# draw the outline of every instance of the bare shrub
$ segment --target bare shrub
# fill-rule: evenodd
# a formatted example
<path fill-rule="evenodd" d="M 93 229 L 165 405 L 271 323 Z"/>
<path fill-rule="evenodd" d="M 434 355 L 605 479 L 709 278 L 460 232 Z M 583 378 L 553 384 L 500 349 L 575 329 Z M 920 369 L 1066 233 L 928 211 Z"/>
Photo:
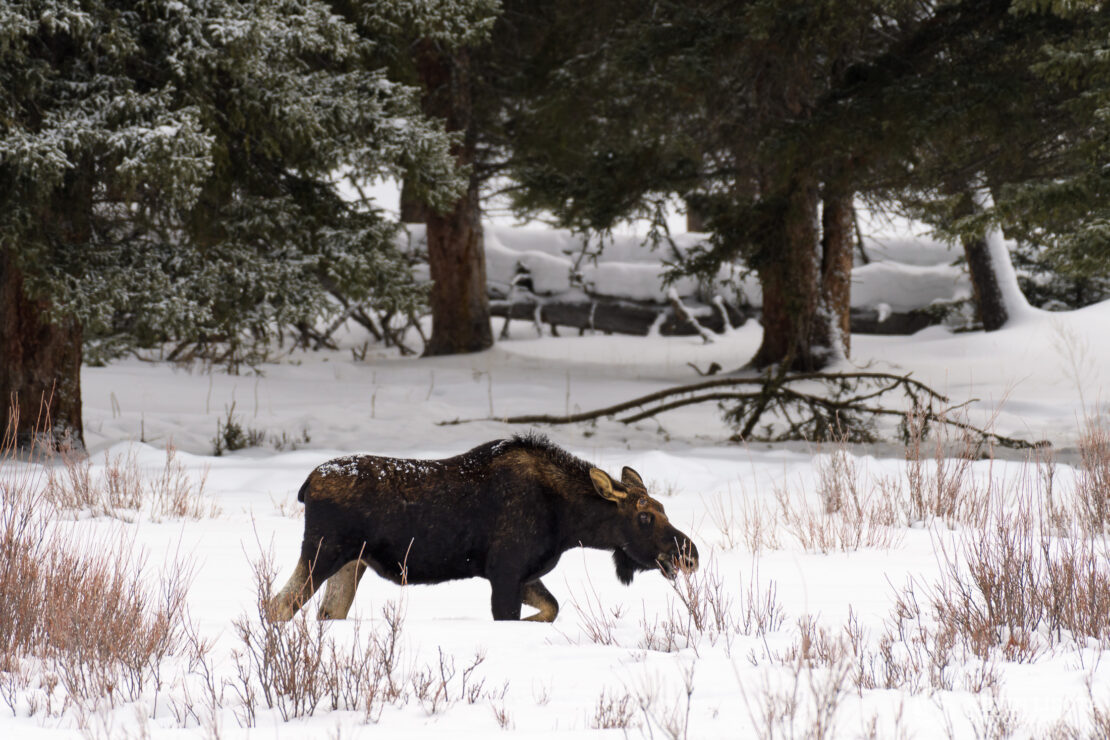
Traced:
<path fill-rule="evenodd" d="M 101 510 L 103 496 L 99 488 L 95 485 L 91 470 L 91 462 L 87 456 L 70 451 L 63 451 L 59 456 L 59 463 L 48 468 L 45 492 L 45 498 L 51 504 L 61 509 L 82 510 L 91 510 L 95 513 L 106 513 Z"/>
<path fill-rule="evenodd" d="M 190 721 L 207 728 L 211 737 L 218 737 L 218 713 L 224 702 L 224 697 L 229 681 L 225 678 L 219 680 L 211 661 L 212 640 L 202 638 L 194 625 L 188 624 L 184 632 L 187 668 L 178 685 L 180 695 L 170 695 L 169 700 L 170 708 L 179 727 L 187 727 Z M 244 717 L 244 726 L 253 726 L 253 717 Z M 200 695 L 194 694 L 193 686 L 199 682 Z"/>
<path fill-rule="evenodd" d="M 270 622 L 267 607 L 276 573 L 272 553 L 266 553 L 252 564 L 256 590 L 256 610 L 234 621 L 241 645 L 233 653 L 237 676 L 231 683 L 241 702 L 241 717 L 247 726 L 253 726 L 260 706 L 276 709 L 284 721 L 314 715 L 319 709 L 362 711 L 368 722 L 377 722 L 386 706 L 416 702 L 431 716 L 463 700 L 470 704 L 487 699 L 496 710 L 505 693 L 485 689 L 485 679 L 475 674 L 486 658 L 480 650 L 461 671 L 454 657 L 439 650 L 437 662 L 406 668 L 401 651 L 405 610 L 402 603 L 390 600 L 382 607 L 379 627 L 364 639 L 357 622 L 348 642 L 342 644 L 329 634 L 329 622 L 311 621 L 303 611 L 288 622 Z"/>
<path fill-rule="evenodd" d="M 413 695 L 428 715 L 434 715 L 444 707 L 456 701 L 466 700 L 473 705 L 483 693 L 484 680 L 473 681 L 472 676 L 476 668 L 484 662 L 485 656 L 480 652 L 475 655 L 472 661 L 462 672 L 457 695 L 454 686 L 454 679 L 458 672 L 454 657 L 444 654 L 442 648 L 438 648 L 438 664 L 429 665 L 410 674 L 409 683 Z"/>
<path fill-rule="evenodd" d="M 878 641 L 877 650 L 866 646 L 858 625 L 853 625 L 851 615 L 845 630 L 854 663 L 854 680 L 859 691 L 874 689 L 899 690 L 914 694 L 926 691 L 949 691 L 958 688 L 977 694 L 1000 684 L 998 666 L 993 657 L 982 661 L 962 646 L 953 624 L 937 620 L 920 608 L 914 586 L 911 582 L 896 595 L 895 604 Z"/>
<path fill-rule="evenodd" d="M 142 476 L 136 462 L 134 449 L 127 452 L 118 454 L 112 459 L 106 451 L 102 484 L 108 513 L 122 508 L 133 510 L 140 509 L 143 501 L 142 490 Z"/>
<path fill-rule="evenodd" d="M 587 588 L 582 598 L 571 592 L 571 601 L 579 618 L 580 629 L 591 642 L 602 645 L 617 645 L 618 641 L 615 634 L 616 624 L 621 615 L 623 607 L 619 606 L 608 608 L 604 607 L 600 597 L 589 578 L 587 572 Z"/>
<path fill-rule="evenodd" d="M 851 663 L 843 660 L 827 664 L 810 662 L 799 652 L 778 671 L 766 674 L 757 696 L 751 698 L 742 689 L 742 696 L 758 737 L 767 739 L 802 737 L 820 740 L 837 736 L 837 716 L 845 694 Z"/>
<path fill-rule="evenodd" d="M 1040 649 L 1036 634 L 1043 611 L 1040 588 L 1044 581 L 1044 561 L 1039 555 L 1031 512 L 1024 506 L 1013 511 L 997 510 L 989 527 L 983 532 L 973 531 L 964 537 L 958 557 L 941 546 L 940 550 L 944 559 L 945 577 L 939 585 L 933 600 L 938 619 L 942 625 L 950 626 L 976 656 L 986 659 L 994 647 L 1002 646 L 1009 660 L 1030 661 Z"/>
<path fill-rule="evenodd" d="M 927 598 L 922 609 L 912 582 L 899 593 L 876 652 L 859 661 L 859 688 L 903 689 L 908 691 L 965 689 L 977 694 L 996 690 L 1000 683 L 998 661 L 1030 662 L 1055 645 L 1074 643 L 1081 646 L 1092 638 L 1104 647 L 1110 644 L 1110 567 L 1102 538 L 1054 536 L 1052 521 L 1035 517 L 1032 494 L 1020 492 L 1013 504 L 992 506 L 985 529 L 966 529 L 953 546 L 938 544 L 942 568 L 940 581 L 926 590 Z M 1003 736 L 1013 727 L 1013 718 L 1004 705 L 985 707 L 972 721 L 981 736 Z"/>
<path fill-rule="evenodd" d="M 133 449 L 113 456 L 105 452 L 103 471 L 97 474 L 90 459 L 70 451 L 62 451 L 57 462 L 48 468 L 44 495 L 46 500 L 59 509 L 87 512 L 95 516 L 107 516 L 134 521 L 148 497 L 150 501 L 150 517 L 156 521 L 168 518 L 198 519 L 218 515 L 219 507 L 204 496 L 207 469 L 196 484 L 188 475 L 184 465 L 176 458 L 176 448 L 171 444 L 167 445 L 165 466 L 144 484 L 144 475 Z"/>
<path fill-rule="evenodd" d="M 86 511 L 95 516 L 109 516 L 126 519 L 134 517 L 126 511 L 136 512 L 141 508 L 143 501 L 141 480 L 143 475 L 137 465 L 134 450 L 118 454 L 113 457 L 106 451 L 104 455 L 104 468 L 101 474 L 94 473 L 91 458 L 73 450 L 63 449 L 54 465 L 48 467 L 45 494 L 46 499 L 57 508 L 76 511 Z"/>
<path fill-rule="evenodd" d="M 776 512 L 761 505 L 757 499 L 745 497 L 741 498 L 740 511 L 740 528 L 744 542 L 751 552 L 757 554 L 766 549 L 777 549 L 781 546 L 778 537 L 778 516 Z"/>
<path fill-rule="evenodd" d="M 312 715 L 329 687 L 334 688 L 338 682 L 325 680 L 322 669 L 330 646 L 323 621 L 311 625 L 303 612 L 285 624 L 267 619 L 267 606 L 276 573 L 272 557 L 264 557 L 251 563 L 256 589 L 256 613 L 253 618 L 243 615 L 234 622 L 236 632 L 242 644 L 234 653 L 239 679 L 237 689 L 244 702 L 249 702 L 257 685 L 267 706 L 278 710 L 283 720 Z"/>
<path fill-rule="evenodd" d="M 1079 440 L 1080 456 L 1080 465 L 1076 478 L 1076 500 L 1077 514 L 1085 529 L 1092 534 L 1105 534 L 1110 526 L 1110 432 L 1098 421 L 1088 418 Z"/>
<path fill-rule="evenodd" d="M 663 736 L 672 740 L 684 740 L 689 737 L 689 728 L 696 663 L 691 662 L 686 664 L 675 664 L 680 674 L 682 685 L 681 695 L 671 700 L 665 697 L 656 683 L 646 683 L 637 693 L 636 700 L 643 718 L 643 726 L 650 737 L 654 737 L 653 727 L 659 730 Z"/>
<path fill-rule="evenodd" d="M 1035 467 L 1038 487 L 1042 495 L 1042 511 L 1046 524 L 1058 534 L 1065 535 L 1070 532 L 1073 516 L 1069 506 L 1059 496 L 1056 485 L 1058 474 L 1054 449 L 1050 446 L 1037 447 L 1031 454 L 1030 460 Z"/>
<path fill-rule="evenodd" d="M 986 487 L 977 487 L 971 475 L 972 464 L 981 456 L 982 440 L 969 430 L 963 429 L 956 440 L 949 439 L 947 425 L 936 432 L 933 441 L 933 469 L 931 473 L 926 468 L 925 442 L 929 429 L 927 419 L 922 413 L 911 411 L 904 420 L 903 429 L 906 440 L 905 452 L 908 493 L 908 516 L 911 524 L 938 519 L 948 524 L 962 523 L 974 526 L 984 526 L 984 518 L 992 493 L 989 482 Z"/>
<path fill-rule="evenodd" d="M 736 510 L 736 500 L 731 494 L 731 486 L 726 494 L 718 493 L 708 498 L 702 496 L 703 505 L 712 523 L 720 535 L 719 543 L 722 548 L 730 551 L 734 549 L 740 544 L 742 531 L 738 525 L 738 514 Z M 746 496 L 741 496 L 741 500 L 746 500 Z"/>
<path fill-rule="evenodd" d="M 490 699 L 490 706 L 498 726 L 503 730 L 511 730 L 514 726 L 511 716 L 507 709 L 503 696 L 499 699 Z"/>
<path fill-rule="evenodd" d="M 982 740 L 1004 740 L 1015 735 L 1020 726 L 1020 716 L 1016 710 L 1002 699 L 997 686 L 993 686 L 989 694 L 989 702 L 980 696 L 977 705 L 977 713 L 968 715 L 975 738 Z"/>
<path fill-rule="evenodd" d="M 633 703 L 633 697 L 627 693 L 621 695 L 609 694 L 604 689 L 598 699 L 590 726 L 594 729 L 621 729 L 626 730 L 637 726 L 635 722 L 635 709 Z"/>
<path fill-rule="evenodd" d="M 166 518 L 183 518 L 196 520 L 219 515 L 219 505 L 203 496 L 208 472 L 207 467 L 198 481 L 194 483 L 187 473 L 184 464 L 177 460 L 175 446 L 171 443 L 166 445 L 166 462 L 160 473 L 149 482 L 148 489 L 151 498 L 152 516 L 155 520 Z"/>
<path fill-rule="evenodd" d="M 1037 529 L 1029 497 L 1019 500 L 1012 511 L 997 510 L 992 514 L 991 523 L 983 532 L 970 532 L 963 541 L 959 559 L 945 552 L 946 574 L 933 599 L 939 620 L 951 626 L 975 655 L 985 659 L 992 649 L 1001 649 L 1007 660 L 1028 661 L 1046 647 L 1065 639 L 1092 638 L 1104 645 L 1110 644 L 1110 568 L 1101 540 L 1082 537 L 1054 537 Z"/>
<path fill-rule="evenodd" d="M 1068 634 L 1095 638 L 1105 647 L 1110 641 L 1110 572 L 1104 543 L 1098 540 L 1073 538 L 1052 540 L 1044 536 L 1040 543 L 1045 565 L 1040 601 L 1044 608 L 1044 618 L 1050 631 L 1059 641 Z"/>
<path fill-rule="evenodd" d="M 669 601 L 667 614 L 661 619 L 657 618 L 649 622 L 645 612 L 641 622 L 643 633 L 640 646 L 648 650 L 668 652 L 691 648 L 698 652 L 703 640 L 712 646 L 723 640 L 727 654 L 731 655 L 731 643 L 740 630 L 733 607 L 733 599 L 718 573 L 715 558 L 704 559 L 699 571 L 680 570 L 671 584 L 675 597 Z"/>
<path fill-rule="evenodd" d="M 900 518 L 895 499 L 876 487 L 874 481 L 865 483 L 857 464 L 847 450 L 842 447 L 818 462 L 818 481 L 817 492 L 821 505 L 818 510 L 803 501 L 797 501 L 783 488 L 776 489 L 776 497 L 779 503 L 784 526 L 806 550 L 817 552 L 852 551 L 865 547 L 892 548 L 901 540 L 901 532 L 894 528 Z"/>
<path fill-rule="evenodd" d="M 913 736 L 905 726 L 904 703 L 900 703 L 894 715 L 890 726 L 880 726 L 880 718 L 876 715 L 872 715 L 863 727 L 859 736 L 863 740 L 908 740 Z"/>
<path fill-rule="evenodd" d="M 50 508 L 42 505 L 46 491 L 31 472 L 8 474 L 11 469 L 19 470 L 13 446 L 0 451 L 0 492 L 0 596 L 0 655 L 7 666 L 22 665 L 25 659 L 32 659 L 51 680 L 42 700 L 29 700 L 30 711 L 53 709 L 55 685 L 64 693 L 64 702 L 74 706 L 82 724 L 101 710 L 139 699 L 147 690 L 153 690 L 155 701 L 164 684 L 162 672 L 165 659 L 182 651 L 187 618 L 184 608 L 190 573 L 174 563 L 161 580 L 161 593 L 153 593 L 142 578 L 142 555 L 124 538 L 111 545 L 80 539 L 67 529 L 52 525 L 42 513 Z M 4 701 L 15 702 L 21 687 L 14 686 Z"/>
<path fill-rule="evenodd" d="M 785 614 L 777 599 L 777 585 L 772 579 L 763 590 L 758 585 L 758 572 L 754 566 L 748 588 L 741 594 L 741 610 L 738 626 L 740 632 L 747 635 L 754 633 L 761 636 L 778 630 L 785 621 Z"/>

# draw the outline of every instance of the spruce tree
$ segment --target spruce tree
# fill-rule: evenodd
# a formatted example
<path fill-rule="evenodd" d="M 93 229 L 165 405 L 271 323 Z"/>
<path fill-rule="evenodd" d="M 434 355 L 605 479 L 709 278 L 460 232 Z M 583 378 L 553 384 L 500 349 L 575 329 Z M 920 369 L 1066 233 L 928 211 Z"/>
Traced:
<path fill-rule="evenodd" d="M 392 76 L 420 88 L 423 114 L 441 123 L 453 136 L 451 153 L 467 184 L 456 199 L 441 203 L 429 202 L 423 175 L 415 170 L 404 173 L 401 209 L 404 222 L 424 222 L 431 279 L 429 299 L 433 329 L 423 351 L 427 355 L 463 353 L 487 349 L 493 342 L 487 287 L 480 199 L 481 175 L 477 140 L 483 125 L 476 106 L 481 70 L 474 59 L 486 42 L 501 9 L 498 0 L 448 0 L 426 3 L 397 2 L 385 3 L 368 0 L 332 0 L 333 7 L 356 26 L 364 37 L 382 40 L 376 57 L 388 65 Z"/>
<path fill-rule="evenodd" d="M 568 227 L 605 230 L 622 217 L 651 214 L 668 194 L 678 195 L 704 216 L 711 238 L 710 248 L 694 253 L 682 269 L 712 276 L 721 263 L 741 257 L 758 274 L 763 290 L 764 341 L 751 363 L 759 368 L 777 363 L 795 369 L 815 369 L 847 351 L 851 240 L 847 227 L 854 188 L 845 172 L 854 164 L 843 147 L 815 154 L 800 133 L 846 69 L 888 49 L 893 30 L 916 24 L 915 3 L 894 1 L 861 4 L 826 1 L 768 0 L 739 3 L 670 0 L 666 2 L 570 4 L 594 18 L 584 23 L 585 39 L 524 110 L 537 112 L 518 123 L 529 151 L 512 173 L 524 186 L 517 203 L 522 209 L 554 211 Z M 545 127 L 542 120 L 555 109 L 567 127 Z"/>
<path fill-rule="evenodd" d="M 988 223 L 1002 223 L 1010 234 L 1046 241 L 1062 267 L 1088 273 L 1096 268 L 1104 234 L 1105 125 L 1106 7 L 1094 1 L 1017 0 L 847 3 L 834 0 L 753 0 L 739 3 L 669 1 L 637 3 L 565 3 L 587 17 L 581 42 L 522 106 L 520 147 L 513 173 L 523 186 L 517 202 L 522 209 L 553 211 L 569 227 L 605 229 L 622 217 L 650 213 L 649 204 L 676 194 L 703 215 L 712 240 L 679 268 L 711 276 L 723 262 L 739 258 L 758 274 L 763 288 L 763 341 L 751 364 L 814 370 L 847 349 L 849 208 L 853 198 L 931 208 L 934 222 L 975 250 Z M 994 195 L 995 207 L 979 213 L 960 208 L 975 189 Z M 561 126 L 544 126 L 554 112 Z"/>
<path fill-rule="evenodd" d="M 393 244 L 395 225 L 374 208 L 354 207 L 339 196 L 336 177 L 368 178 L 417 170 L 430 185 L 424 191 L 438 206 L 453 201 L 461 187 L 444 132 L 420 113 L 417 91 L 368 68 L 374 46 L 319 0 L 90 0 L 79 5 L 59 0 L 29 0 L 0 6 L 0 370 L 0 395 L 15 401 L 20 439 L 29 438 L 45 398 L 53 427 L 45 432 L 51 443 L 83 444 L 80 390 L 81 339 L 89 335 L 122 347 L 171 339 L 223 343 L 242 360 L 246 344 L 283 323 L 313 320 L 334 309 L 323 286 L 338 286 L 354 298 L 404 304 L 421 298 Z"/>

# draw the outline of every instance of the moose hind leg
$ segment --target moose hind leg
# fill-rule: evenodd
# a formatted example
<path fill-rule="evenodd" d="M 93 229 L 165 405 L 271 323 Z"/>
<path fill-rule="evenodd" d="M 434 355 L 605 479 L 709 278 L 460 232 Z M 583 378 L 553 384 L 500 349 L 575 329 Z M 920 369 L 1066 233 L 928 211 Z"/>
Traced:
<path fill-rule="evenodd" d="M 288 621 L 309 601 L 325 580 L 335 573 L 345 561 L 339 557 L 335 548 L 321 539 L 315 547 L 310 547 L 308 542 L 302 543 L 301 555 L 293 574 L 281 591 L 266 606 L 267 617 L 272 621 Z"/>
<path fill-rule="evenodd" d="M 271 621 L 282 622 L 290 620 L 312 596 L 318 587 L 311 576 L 311 567 L 302 556 L 298 561 L 294 572 L 282 590 L 270 600 L 267 606 L 267 616 Z"/>
<path fill-rule="evenodd" d="M 318 611 L 318 619 L 345 619 L 353 602 L 358 585 L 368 566 L 363 560 L 351 560 L 327 580 L 325 594 L 321 605 Z"/>
<path fill-rule="evenodd" d="M 537 580 L 524 585 L 522 600 L 524 605 L 539 609 L 538 613 L 526 617 L 523 621 L 553 622 L 558 614 L 559 606 L 557 601 L 541 581 Z"/>

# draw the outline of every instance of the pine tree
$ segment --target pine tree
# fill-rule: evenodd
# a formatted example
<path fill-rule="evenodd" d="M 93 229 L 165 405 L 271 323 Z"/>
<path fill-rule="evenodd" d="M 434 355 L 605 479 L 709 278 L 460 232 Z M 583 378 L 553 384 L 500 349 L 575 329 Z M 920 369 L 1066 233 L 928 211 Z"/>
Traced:
<path fill-rule="evenodd" d="M 421 299 L 393 245 L 394 225 L 373 208 L 354 207 L 338 196 L 337 176 L 366 177 L 422 171 L 429 196 L 440 205 L 455 198 L 461 186 L 449 151 L 450 139 L 420 112 L 417 92 L 367 68 L 375 48 L 318 0 L 90 0 L 79 5 L 59 0 L 29 0 L 0 6 L 0 355 L 0 394 L 17 402 L 19 437 L 29 438 L 42 398 L 49 399 L 50 441 L 82 444 L 80 370 L 82 339 L 89 335 L 121 347 L 168 340 L 224 343 L 242 360 L 246 344 L 284 323 L 311 321 L 334 309 L 324 286 L 338 287 L 355 298 L 400 304 Z"/>

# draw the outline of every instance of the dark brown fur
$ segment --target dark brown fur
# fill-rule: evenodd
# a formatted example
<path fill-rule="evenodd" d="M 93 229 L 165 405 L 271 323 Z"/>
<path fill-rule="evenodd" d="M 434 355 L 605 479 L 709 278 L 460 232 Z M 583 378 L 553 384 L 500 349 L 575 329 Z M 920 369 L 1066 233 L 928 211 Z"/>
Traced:
<path fill-rule="evenodd" d="M 612 551 L 619 579 L 628 584 L 636 571 L 659 569 L 672 578 L 677 568 L 697 568 L 697 550 L 687 536 L 671 526 L 660 503 L 648 496 L 638 473 L 626 467 L 619 482 L 536 434 L 489 442 L 456 457 L 431 461 L 365 456 L 340 457 L 313 470 L 297 495 L 305 505 L 305 531 L 296 571 L 282 592 L 272 600 L 270 610 L 274 619 L 288 619 L 330 578 L 320 617 L 344 618 L 367 566 L 394 583 L 428 584 L 469 577 L 485 577 L 492 585 L 491 605 L 494 619 L 520 619 L 522 603 L 541 610 L 531 618 L 551 621 L 559 606 L 540 580 L 568 549 L 582 546 Z"/>

